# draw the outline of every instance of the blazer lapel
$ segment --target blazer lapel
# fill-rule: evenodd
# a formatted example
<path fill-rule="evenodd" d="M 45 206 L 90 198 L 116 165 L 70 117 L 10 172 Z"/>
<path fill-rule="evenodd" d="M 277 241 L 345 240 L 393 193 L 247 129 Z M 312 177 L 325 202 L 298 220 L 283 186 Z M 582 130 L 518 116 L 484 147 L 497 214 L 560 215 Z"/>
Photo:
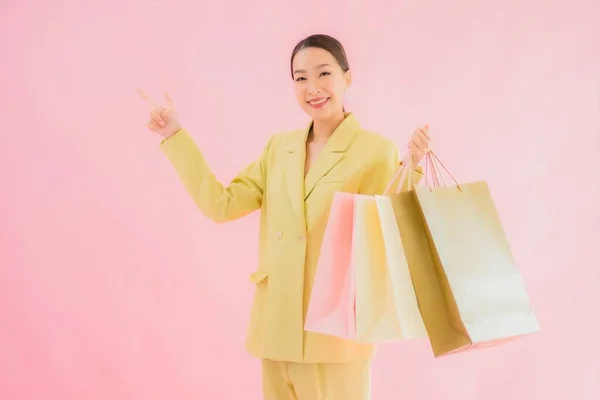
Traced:
<path fill-rule="evenodd" d="M 312 123 L 312 121 L 301 136 L 299 135 L 291 140 L 287 145 L 285 150 L 287 154 L 285 175 L 286 179 L 286 188 L 294 215 L 300 217 L 304 223 L 304 170 L 306 155 L 306 139 Z"/>
<path fill-rule="evenodd" d="M 304 173 L 306 158 L 306 139 L 314 121 L 309 123 L 302 135 L 298 135 L 288 142 L 285 149 L 286 153 L 286 189 L 294 215 L 301 217 L 302 222 L 305 222 L 305 215 L 304 202 L 313 190 L 317 182 L 343 159 L 345 153 L 355 134 L 360 127 L 356 117 L 351 113 L 345 113 L 346 118 L 336 129 L 319 155 L 305 178 Z"/>
<path fill-rule="evenodd" d="M 350 113 L 345 113 L 346 117 L 344 120 L 333 133 L 310 169 L 304 181 L 304 201 L 308 198 L 318 181 L 331 170 L 344 158 L 346 149 L 347 149 L 360 126 L 354 114 Z M 306 146 L 304 142 L 304 157 L 305 159 Z"/>

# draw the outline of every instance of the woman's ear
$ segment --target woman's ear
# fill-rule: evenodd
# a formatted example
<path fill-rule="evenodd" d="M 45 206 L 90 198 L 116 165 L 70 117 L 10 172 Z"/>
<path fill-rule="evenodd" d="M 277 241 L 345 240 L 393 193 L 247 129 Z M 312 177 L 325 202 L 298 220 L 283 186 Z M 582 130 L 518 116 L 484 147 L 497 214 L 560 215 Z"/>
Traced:
<path fill-rule="evenodd" d="M 346 89 L 349 89 L 351 85 L 352 81 L 352 75 L 350 70 L 346 71 L 345 73 Z"/>

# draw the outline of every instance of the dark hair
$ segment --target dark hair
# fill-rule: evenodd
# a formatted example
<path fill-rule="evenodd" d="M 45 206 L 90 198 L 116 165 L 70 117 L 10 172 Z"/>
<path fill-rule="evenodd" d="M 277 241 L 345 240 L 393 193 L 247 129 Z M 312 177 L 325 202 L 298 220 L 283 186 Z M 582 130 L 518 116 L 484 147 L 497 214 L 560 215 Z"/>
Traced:
<path fill-rule="evenodd" d="M 293 60 L 296 54 L 301 50 L 305 48 L 320 48 L 330 53 L 336 60 L 344 72 L 348 71 L 350 69 L 346 53 L 341 43 L 336 39 L 330 36 L 323 34 L 314 34 L 300 41 L 295 47 L 292 53 L 290 61 L 290 68 L 293 79 Z"/>

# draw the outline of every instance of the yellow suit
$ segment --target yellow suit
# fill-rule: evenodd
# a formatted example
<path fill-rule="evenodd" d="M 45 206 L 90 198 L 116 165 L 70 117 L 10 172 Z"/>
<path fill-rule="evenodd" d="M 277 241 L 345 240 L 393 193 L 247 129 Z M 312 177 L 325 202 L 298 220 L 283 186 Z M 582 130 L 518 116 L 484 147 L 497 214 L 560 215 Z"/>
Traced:
<path fill-rule="evenodd" d="M 341 363 L 371 358 L 373 346 L 306 331 L 303 329 L 321 244 L 334 191 L 368 194 L 381 194 L 400 164 L 397 147 L 384 137 L 361 128 L 353 113 L 346 113 L 345 119 L 334 132 L 305 177 L 306 138 L 312 123 L 307 128 L 273 135 L 260 157 L 244 169 L 226 187 L 217 181 L 199 150 L 186 130 L 182 129 L 160 145 L 198 208 L 209 218 L 216 222 L 225 222 L 237 219 L 257 210 L 261 209 L 259 261 L 258 268 L 249 278 L 256 286 L 246 346 L 249 353 L 262 359 L 300 363 Z M 420 178 L 420 172 L 416 172 L 415 181 Z"/>

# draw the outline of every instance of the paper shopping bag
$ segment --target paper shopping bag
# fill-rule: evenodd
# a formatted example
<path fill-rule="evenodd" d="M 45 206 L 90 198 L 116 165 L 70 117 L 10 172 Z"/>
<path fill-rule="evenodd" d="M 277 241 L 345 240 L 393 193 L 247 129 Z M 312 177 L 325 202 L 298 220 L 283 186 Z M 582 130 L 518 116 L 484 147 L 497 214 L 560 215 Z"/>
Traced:
<path fill-rule="evenodd" d="M 401 338 L 402 333 L 399 321 L 396 315 L 391 284 L 389 277 L 384 241 L 376 201 L 373 196 L 355 196 L 352 258 L 356 274 L 356 295 L 355 299 L 356 309 L 356 340 L 362 342 L 372 342 L 389 340 Z"/>
<path fill-rule="evenodd" d="M 356 273 L 356 340 L 363 342 L 374 342 L 422 338 L 426 338 L 426 332 L 417 302 L 395 217 L 389 197 L 357 195 L 355 199 L 352 258 Z"/>
<path fill-rule="evenodd" d="M 354 213 L 354 195 L 346 193 L 336 192 L 333 199 L 323 240 L 305 323 L 305 330 L 335 336 L 346 339 L 355 339 L 356 330 L 355 321 L 355 273 L 352 261 L 352 252 Z"/>
<path fill-rule="evenodd" d="M 419 307 L 410 271 L 408 260 L 406 256 L 405 243 L 410 243 L 411 238 L 402 238 L 398 225 L 392 202 L 390 196 L 374 196 L 376 200 L 385 250 L 389 280 L 391 287 L 396 314 L 399 321 L 403 339 L 414 339 L 427 338 L 427 333 Z"/>
<path fill-rule="evenodd" d="M 421 232 L 419 242 L 413 245 L 421 250 L 407 251 L 413 281 L 434 354 L 438 356 L 497 344 L 539 331 L 538 323 L 533 311 L 522 279 L 514 260 L 488 187 L 484 181 L 465 184 L 434 187 L 419 185 L 414 186 L 413 198 L 409 199 L 410 194 L 401 194 L 393 201 L 398 212 L 405 212 L 412 208 L 414 222 L 409 229 L 406 222 L 399 224 L 404 230 L 415 229 L 417 214 L 421 219 L 431 258 L 425 256 L 425 242 Z M 438 291 L 434 290 L 434 275 L 437 276 Z"/>
<path fill-rule="evenodd" d="M 447 306 L 447 302 L 452 300 L 444 296 L 445 292 L 437 271 L 436 261 L 430 248 L 426 230 L 416 198 L 414 191 L 408 191 L 390 195 L 391 201 L 398 230 L 402 239 L 404 252 L 409 268 L 412 283 L 415 291 L 418 304 L 425 327 L 435 356 L 441 355 L 449 349 L 458 349 L 470 343 L 468 337 L 456 331 L 452 326 L 450 311 L 453 305 Z"/>

